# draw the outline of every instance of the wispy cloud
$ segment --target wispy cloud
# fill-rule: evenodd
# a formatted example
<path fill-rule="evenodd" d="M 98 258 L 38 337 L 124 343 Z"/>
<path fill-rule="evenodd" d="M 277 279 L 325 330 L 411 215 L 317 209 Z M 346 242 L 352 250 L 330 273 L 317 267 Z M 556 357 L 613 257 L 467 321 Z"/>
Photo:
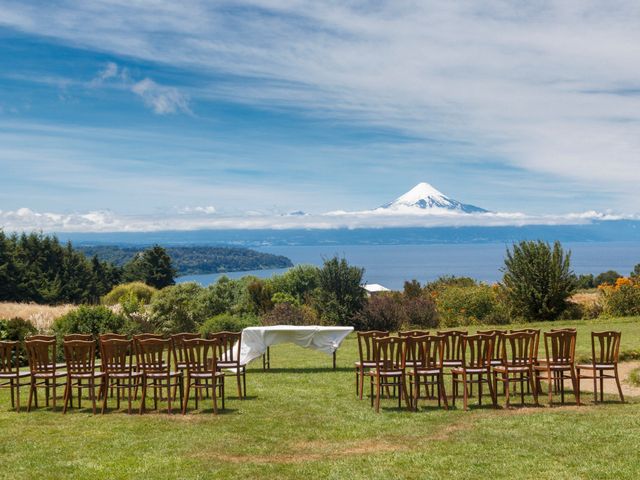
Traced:
<path fill-rule="evenodd" d="M 101 86 L 110 80 L 114 80 L 121 86 L 129 90 L 133 93 L 141 98 L 146 106 L 150 108 L 156 114 L 163 115 L 181 112 L 192 114 L 191 110 L 189 106 L 189 96 L 175 87 L 162 85 L 147 77 L 137 81 L 132 78 L 128 70 L 114 62 L 108 62 L 103 69 L 99 71 L 89 84 L 90 86 L 95 87 Z"/>

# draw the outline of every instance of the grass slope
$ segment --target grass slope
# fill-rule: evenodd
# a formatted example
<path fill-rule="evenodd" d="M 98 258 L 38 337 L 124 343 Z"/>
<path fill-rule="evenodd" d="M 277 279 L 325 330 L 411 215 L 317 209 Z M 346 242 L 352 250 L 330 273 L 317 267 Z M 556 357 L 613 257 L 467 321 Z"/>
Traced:
<path fill-rule="evenodd" d="M 235 399 L 234 381 L 229 378 L 227 412 L 216 417 L 209 410 L 191 412 L 186 416 L 151 413 L 141 416 L 112 411 L 104 416 L 92 416 L 90 410 L 72 411 L 66 415 L 43 408 L 18 414 L 10 411 L 8 391 L 0 392 L 0 477 L 5 478 L 153 478 L 334 478 L 338 479 L 417 478 L 536 478 L 563 479 L 586 478 L 636 479 L 640 471 L 640 402 L 630 397 L 628 404 L 617 404 L 612 396 L 606 405 L 592 406 L 590 394 L 584 394 L 585 407 L 531 407 L 510 409 L 473 408 L 468 413 L 458 409 L 446 411 L 429 406 L 417 413 L 395 409 L 395 400 L 384 400 L 382 413 L 375 415 L 367 400 L 356 400 L 352 365 L 357 355 L 356 340 L 352 335 L 338 352 L 338 372 L 330 370 L 331 357 L 287 344 L 272 348 L 272 371 L 266 373 L 255 367 L 248 371 L 248 400 Z M 590 330 L 613 328 L 623 330 L 623 350 L 636 351 L 640 338 L 640 323 L 638 319 L 554 323 L 553 325 L 579 326 L 578 354 L 588 355 Z"/>

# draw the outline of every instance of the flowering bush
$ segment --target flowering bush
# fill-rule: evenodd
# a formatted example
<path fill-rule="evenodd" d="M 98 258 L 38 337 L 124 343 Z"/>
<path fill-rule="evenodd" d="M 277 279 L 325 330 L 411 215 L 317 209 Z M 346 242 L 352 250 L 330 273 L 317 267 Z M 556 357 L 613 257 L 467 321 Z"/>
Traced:
<path fill-rule="evenodd" d="M 485 324 L 497 324 L 508 323 L 509 317 L 506 308 L 499 298 L 500 290 L 498 286 L 478 285 L 473 287 L 451 286 L 440 290 L 436 296 L 436 303 L 442 327 L 450 327 L 462 325 Z"/>
<path fill-rule="evenodd" d="M 603 302 L 604 314 L 611 316 L 625 316 L 640 315 L 640 280 L 623 277 L 619 277 L 613 285 L 608 284 L 604 284 L 598 287 L 602 297 Z"/>

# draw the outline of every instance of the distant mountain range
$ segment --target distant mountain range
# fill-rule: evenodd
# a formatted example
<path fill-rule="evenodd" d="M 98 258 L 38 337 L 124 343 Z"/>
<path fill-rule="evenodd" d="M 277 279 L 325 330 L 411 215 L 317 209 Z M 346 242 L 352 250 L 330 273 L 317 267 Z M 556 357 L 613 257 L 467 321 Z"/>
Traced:
<path fill-rule="evenodd" d="M 489 211 L 473 205 L 463 203 L 447 196 L 428 183 L 422 181 L 410 190 L 393 201 L 383 205 L 379 208 L 391 211 L 396 211 L 401 214 L 407 213 L 408 210 L 417 210 L 430 211 L 434 213 L 443 213 L 449 211 L 453 211 L 463 213 L 486 213 Z"/>

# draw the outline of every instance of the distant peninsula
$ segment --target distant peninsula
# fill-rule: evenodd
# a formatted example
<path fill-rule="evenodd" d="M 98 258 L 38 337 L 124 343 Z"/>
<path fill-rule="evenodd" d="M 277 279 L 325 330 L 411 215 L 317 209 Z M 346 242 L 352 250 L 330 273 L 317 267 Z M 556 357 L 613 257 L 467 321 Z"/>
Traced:
<path fill-rule="evenodd" d="M 292 260 L 284 256 L 260 252 L 251 249 L 238 247 L 200 246 L 170 246 L 165 248 L 172 260 L 179 276 L 269 269 L 288 268 L 293 266 Z M 122 266 L 147 247 L 139 245 L 131 246 L 101 245 L 77 245 L 77 248 L 89 257 L 97 256 L 100 260 L 107 261 Z"/>

